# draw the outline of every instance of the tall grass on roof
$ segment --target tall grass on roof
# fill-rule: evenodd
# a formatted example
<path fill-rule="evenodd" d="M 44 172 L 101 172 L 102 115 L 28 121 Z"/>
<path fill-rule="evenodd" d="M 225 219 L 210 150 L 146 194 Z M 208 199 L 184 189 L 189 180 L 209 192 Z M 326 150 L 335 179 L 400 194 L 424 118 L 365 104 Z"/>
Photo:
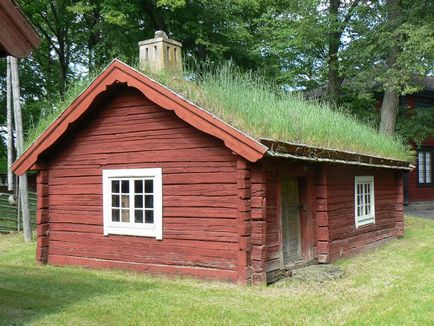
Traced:
<path fill-rule="evenodd" d="M 334 150 L 347 151 L 400 160 L 413 161 L 413 156 L 408 147 L 397 139 L 378 133 L 375 128 L 365 125 L 354 117 L 337 110 L 333 110 L 323 104 L 304 100 L 301 95 L 288 93 L 273 85 L 253 73 L 243 73 L 229 62 L 213 67 L 206 65 L 195 71 L 186 73 L 187 78 L 183 76 L 174 76 L 168 73 L 154 74 L 146 74 L 227 123 L 256 139 L 265 138 Z M 72 86 L 63 101 L 54 101 L 52 108 L 43 114 L 37 126 L 27 134 L 27 146 L 29 146 L 84 89 L 96 76 L 92 75 L 78 82 Z"/>
<path fill-rule="evenodd" d="M 99 72 L 95 71 L 76 81 L 69 85 L 65 94 L 63 97 L 58 94 L 54 94 L 47 100 L 41 111 L 36 124 L 30 127 L 26 133 L 25 146 L 26 150 L 51 124 L 91 83 L 94 79 L 98 76 Z"/>
<path fill-rule="evenodd" d="M 323 104 L 306 100 L 299 94 L 286 92 L 253 73 L 243 73 L 229 62 L 214 68 L 203 68 L 200 73 L 193 73 L 194 81 L 187 81 L 183 78 L 174 78 L 166 73 L 154 76 L 162 83 L 226 122 L 256 139 L 265 138 L 335 150 L 348 151 L 356 153 L 409 161 L 413 160 L 413 156 L 408 146 L 403 144 L 399 139 L 387 136 L 380 133 L 374 128 L 364 124 L 356 118 L 339 110 L 334 110 Z"/>

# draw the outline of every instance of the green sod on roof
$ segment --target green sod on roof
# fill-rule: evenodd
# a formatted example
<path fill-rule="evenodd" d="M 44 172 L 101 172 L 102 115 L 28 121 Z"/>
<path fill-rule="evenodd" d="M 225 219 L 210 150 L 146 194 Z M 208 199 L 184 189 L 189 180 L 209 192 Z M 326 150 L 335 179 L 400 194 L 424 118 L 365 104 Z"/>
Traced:
<path fill-rule="evenodd" d="M 336 110 L 331 109 L 326 105 L 304 100 L 300 96 L 282 91 L 250 73 L 241 73 L 232 64 L 224 64 L 217 68 L 190 75 L 195 77 L 193 82 L 182 77 L 176 77 L 166 74 L 151 75 L 152 78 L 229 124 L 256 139 L 267 138 L 287 142 L 340 151 L 347 151 L 367 155 L 407 161 L 413 161 L 413 156 L 408 146 L 396 139 L 382 134 L 372 127 L 366 125 L 355 118 Z M 29 136 L 27 144 L 31 144 L 39 135 L 66 107 L 84 88 L 82 82 L 77 86 L 73 87 L 63 103 L 55 105 L 55 109 L 40 120 L 39 124 Z"/>

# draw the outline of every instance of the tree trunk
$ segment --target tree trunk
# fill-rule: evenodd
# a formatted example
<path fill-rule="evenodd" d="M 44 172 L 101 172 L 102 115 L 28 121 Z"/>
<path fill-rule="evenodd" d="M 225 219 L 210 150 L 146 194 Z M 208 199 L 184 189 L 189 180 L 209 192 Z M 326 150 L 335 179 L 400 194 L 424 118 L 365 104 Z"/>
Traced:
<path fill-rule="evenodd" d="M 395 131 L 397 114 L 398 110 L 399 100 L 399 96 L 396 92 L 392 91 L 385 91 L 382 104 L 381 111 L 380 131 L 385 134 L 389 135 L 393 135 Z"/>
<path fill-rule="evenodd" d="M 22 119 L 20 99 L 19 78 L 17 58 L 10 57 L 11 72 L 12 80 L 12 88 L 14 111 L 16 131 L 17 156 L 19 156 L 23 153 L 24 149 L 23 130 L 22 123 Z M 23 221 L 23 225 L 24 237 L 25 241 L 32 241 L 32 231 L 31 227 L 29 207 L 28 202 L 28 188 L 27 175 L 25 174 L 19 177 L 19 195 L 21 202 L 21 208 Z"/>
<path fill-rule="evenodd" d="M 340 43 L 341 33 L 339 25 L 338 16 L 338 12 L 340 4 L 340 0 L 329 0 L 329 16 L 331 20 L 332 24 L 329 36 L 328 61 L 328 72 L 327 97 L 330 104 L 337 107 L 339 96 L 340 82 L 339 69 L 338 54 Z"/>
<path fill-rule="evenodd" d="M 391 80 L 390 82 L 390 86 L 384 90 L 384 94 L 381 109 L 380 132 L 381 132 L 387 135 L 393 135 L 395 132 L 397 115 L 399 104 L 399 97 L 397 81 Z M 388 17 L 389 29 L 392 31 L 398 28 L 400 11 L 399 5 L 397 0 L 388 0 L 386 4 L 388 8 Z M 397 60 L 400 50 L 400 49 L 396 43 L 389 48 L 386 61 L 388 69 L 398 69 L 397 64 Z"/>
<path fill-rule="evenodd" d="M 168 32 L 166 27 L 167 27 L 164 21 L 160 16 L 158 12 L 158 8 L 157 1 L 155 0 L 145 0 L 141 2 L 143 10 L 146 13 L 150 20 L 151 26 L 154 30 L 161 30 L 167 32 Z"/>
<path fill-rule="evenodd" d="M 7 57 L 7 75 L 6 79 L 7 97 L 7 162 L 8 166 L 7 171 L 7 175 L 8 191 L 14 191 L 14 177 L 11 168 L 10 168 L 14 160 L 13 156 L 13 152 L 14 138 L 12 124 L 12 93 L 11 76 L 10 57 Z"/>

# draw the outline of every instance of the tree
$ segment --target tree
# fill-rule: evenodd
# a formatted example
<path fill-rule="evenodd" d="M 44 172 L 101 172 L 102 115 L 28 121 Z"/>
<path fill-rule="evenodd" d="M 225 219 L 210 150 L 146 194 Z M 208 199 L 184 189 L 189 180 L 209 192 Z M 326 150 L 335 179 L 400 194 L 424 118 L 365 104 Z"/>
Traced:
<path fill-rule="evenodd" d="M 26 104 L 23 111 L 23 121 L 25 130 L 39 119 L 39 112 L 43 112 L 50 108 L 50 97 L 57 93 L 62 97 L 69 84 L 95 68 L 100 68 L 116 57 L 131 63 L 137 60 L 137 41 L 153 37 L 155 30 L 163 29 L 172 37 L 183 43 L 183 51 L 187 59 L 195 57 L 201 61 L 206 59 L 215 62 L 231 58 L 240 68 L 256 70 L 289 89 L 310 90 L 323 86 L 329 102 L 336 106 L 344 104 L 351 108 L 351 97 L 364 96 L 374 90 L 380 93 L 389 90 L 401 95 L 418 89 L 410 76 L 426 74 L 433 45 L 433 9 L 428 0 L 381 0 L 377 1 L 359 0 L 306 0 L 302 1 L 282 0 L 199 0 L 195 1 L 179 0 L 42 0 L 38 1 L 18 0 L 24 11 L 44 37 L 40 48 L 34 51 L 33 55 L 21 62 L 23 97 Z M 396 3 L 400 10 L 394 23 L 389 11 L 391 1 Z M 395 65 L 391 50 L 393 46 L 398 50 Z M 360 115 L 364 118 L 364 111 L 360 109 Z M 391 102 L 386 97 L 385 106 Z M 397 110 L 381 110 L 385 113 Z"/>
<path fill-rule="evenodd" d="M 390 83 L 385 85 L 384 90 L 384 94 L 380 113 L 381 115 L 379 131 L 392 136 L 395 133 L 396 121 L 398 111 L 399 99 L 399 94 L 397 88 L 399 86 L 396 80 L 392 80 Z M 400 11 L 398 0 L 387 0 L 386 4 L 388 13 L 388 24 L 390 29 L 394 29 L 398 28 Z M 395 69 L 397 62 L 400 49 L 399 45 L 395 43 L 388 50 L 386 56 L 386 66 L 391 69 Z"/>
<path fill-rule="evenodd" d="M 400 96 L 414 93 L 422 88 L 421 80 L 428 74 L 433 72 L 434 62 L 434 7 L 425 0 L 384 0 L 371 7 L 371 13 L 365 15 L 365 23 L 357 26 L 360 37 L 353 40 L 349 48 L 349 60 L 353 63 L 348 70 L 352 85 L 348 85 L 359 93 L 364 92 L 383 94 L 380 115 L 380 131 L 390 135 L 395 134 L 397 118 L 408 119 L 405 115 L 398 116 L 399 102 Z M 406 130 L 405 135 L 411 139 L 419 138 L 416 133 L 408 133 L 409 128 L 400 128 Z"/>
<path fill-rule="evenodd" d="M 340 61 L 339 56 L 342 46 L 342 36 L 345 30 L 349 27 L 348 25 L 361 0 L 355 0 L 348 2 L 344 2 L 340 0 L 329 0 L 329 10 L 328 14 L 329 22 L 328 48 L 327 59 L 328 72 L 327 81 L 327 98 L 332 105 L 337 106 L 339 101 L 341 85 L 345 78 L 345 74 L 340 67 Z M 346 6 L 348 8 L 341 8 Z M 341 13 L 343 10 L 344 14 Z"/>
<path fill-rule="evenodd" d="M 45 0 L 35 1 L 23 0 L 19 2 L 26 15 L 31 18 L 33 24 L 42 38 L 41 46 L 33 52 L 33 56 L 45 78 L 46 87 L 48 92 L 54 91 L 63 95 L 71 77 L 71 73 L 70 66 L 72 61 L 79 65 L 81 52 L 75 50 L 82 44 L 77 44 L 75 31 L 77 28 L 77 19 L 76 15 L 68 10 L 68 6 L 73 2 L 66 0 Z"/>

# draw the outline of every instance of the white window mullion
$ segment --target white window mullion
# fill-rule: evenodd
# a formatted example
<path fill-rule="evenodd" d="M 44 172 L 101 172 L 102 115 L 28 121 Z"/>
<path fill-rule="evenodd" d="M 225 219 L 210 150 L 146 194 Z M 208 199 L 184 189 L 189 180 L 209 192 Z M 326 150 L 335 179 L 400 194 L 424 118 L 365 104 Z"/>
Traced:
<path fill-rule="evenodd" d="M 130 219 L 129 224 L 132 226 L 134 226 L 134 188 L 133 190 L 134 183 L 133 179 L 129 179 L 129 203 Z"/>
<path fill-rule="evenodd" d="M 363 225 L 375 223 L 375 206 L 374 202 L 375 198 L 374 193 L 374 178 L 371 176 L 356 176 L 355 179 L 354 189 L 355 203 L 355 220 L 356 228 Z"/>
<path fill-rule="evenodd" d="M 425 167 L 424 158 L 424 154 L 423 152 L 419 152 L 418 155 L 418 175 L 419 183 L 424 183 L 425 181 Z"/>

